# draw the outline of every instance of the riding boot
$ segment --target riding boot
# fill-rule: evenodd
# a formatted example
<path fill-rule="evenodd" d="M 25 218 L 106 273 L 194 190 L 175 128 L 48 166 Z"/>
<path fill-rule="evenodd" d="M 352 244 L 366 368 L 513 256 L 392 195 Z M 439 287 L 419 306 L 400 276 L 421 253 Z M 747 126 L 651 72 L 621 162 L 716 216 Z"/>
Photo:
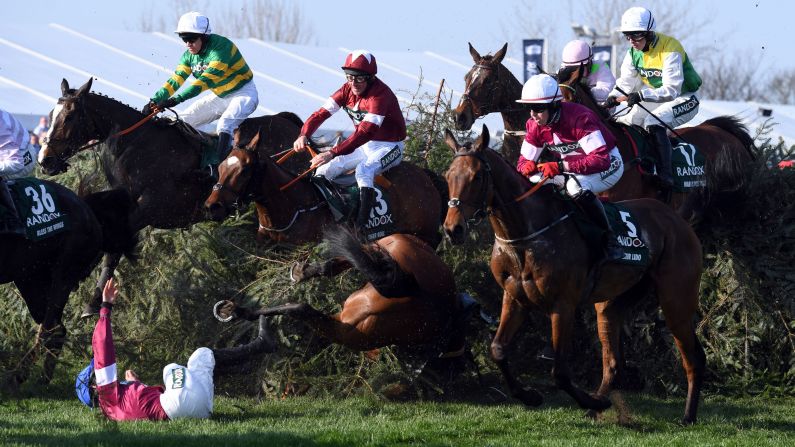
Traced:
<path fill-rule="evenodd" d="M 12 198 L 6 182 L 1 176 L 0 178 L 0 205 L 5 206 L 8 210 L 10 214 L 8 229 L 9 232 L 25 235 L 25 231 L 21 223 L 20 217 L 15 204 Z"/>
<path fill-rule="evenodd" d="M 618 243 L 616 236 L 611 227 L 603 206 L 601 202 L 591 190 L 584 190 L 574 198 L 575 203 L 584 211 L 586 215 L 604 231 L 605 236 L 605 254 L 607 260 L 616 260 L 623 258 L 623 250 Z"/>
<path fill-rule="evenodd" d="M 219 164 L 226 158 L 231 150 L 230 141 L 231 143 L 231 135 L 225 132 L 221 132 L 218 134 L 218 138 L 216 150 Z M 208 168 L 212 177 L 217 180 L 218 179 L 217 164 L 215 165 L 209 164 Z"/>
<path fill-rule="evenodd" d="M 272 338 L 267 329 L 267 324 L 265 316 L 259 316 L 259 330 L 257 338 L 248 344 L 236 347 L 215 349 L 212 350 L 216 361 L 216 367 L 222 369 L 242 363 L 251 358 L 251 356 L 262 353 L 271 353 L 276 351 L 276 343 Z"/>
<path fill-rule="evenodd" d="M 374 188 L 368 187 L 360 187 L 360 204 L 357 218 L 356 225 L 359 230 L 364 230 L 369 219 L 371 210 L 375 200 L 375 192 Z"/>
<path fill-rule="evenodd" d="M 664 126 L 653 125 L 648 127 L 648 131 L 653 137 L 657 148 L 659 163 L 657 167 L 657 174 L 663 190 L 670 190 L 673 185 L 671 160 L 672 154 L 672 149 L 670 141 L 667 134 L 667 130 Z"/>

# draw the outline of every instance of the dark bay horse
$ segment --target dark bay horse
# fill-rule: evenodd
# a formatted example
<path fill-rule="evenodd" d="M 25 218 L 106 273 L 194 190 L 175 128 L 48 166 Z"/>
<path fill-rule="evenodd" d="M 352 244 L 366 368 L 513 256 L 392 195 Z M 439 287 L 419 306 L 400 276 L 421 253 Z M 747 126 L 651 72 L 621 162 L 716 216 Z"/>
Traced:
<path fill-rule="evenodd" d="M 219 179 L 205 203 L 207 211 L 214 220 L 223 220 L 236 203 L 247 197 L 252 197 L 256 205 L 259 221 L 258 238 L 293 244 L 300 244 L 320 240 L 324 229 L 333 223 L 333 215 L 315 187 L 306 176 L 282 191 L 281 187 L 295 180 L 296 176 L 271 160 L 259 136 L 254 136 L 246 147 L 240 147 L 237 143 L 225 161 L 219 165 Z M 395 222 L 396 232 L 415 235 L 433 247 L 437 246 L 442 237 L 439 230 L 443 199 L 426 172 L 410 163 L 404 162 L 384 173 L 384 177 L 389 183 L 391 213 Z"/>
<path fill-rule="evenodd" d="M 66 337 L 66 330 L 62 323 L 62 315 L 70 294 L 90 273 L 99 261 L 103 252 L 125 255 L 132 258 L 136 242 L 135 234 L 128 222 L 131 200 L 125 190 L 114 190 L 92 194 L 82 199 L 70 190 L 54 182 L 45 181 L 46 192 L 25 191 L 32 200 L 30 206 L 38 208 L 47 207 L 48 203 L 57 208 L 47 219 L 51 219 L 54 214 L 66 216 L 64 231 L 53 232 L 51 236 L 36 240 L 14 235 L 0 235 L 0 283 L 14 282 L 25 302 L 33 319 L 40 327 L 33 346 L 21 361 L 13 378 L 19 383 L 27 378 L 29 368 L 43 351 L 45 356 L 42 380 L 48 383 L 52 378 L 56 362 Z"/>
<path fill-rule="evenodd" d="M 706 188 L 691 190 L 687 193 L 674 193 L 670 204 L 682 217 L 694 223 L 700 221 L 711 203 L 731 201 L 745 185 L 745 174 L 744 165 L 752 159 L 751 151 L 753 140 L 743 125 L 735 117 L 721 116 L 709 120 L 697 126 L 679 129 L 678 133 L 690 143 L 699 148 L 706 156 Z M 506 130 L 503 145 L 503 153 L 511 164 L 515 164 L 525 133 L 525 123 L 530 116 L 529 111 L 514 101 L 521 97 L 522 85 L 501 62 L 507 49 L 507 44 L 493 55 L 482 56 L 469 44 L 470 52 L 475 63 L 465 77 L 466 85 L 465 94 L 455 111 L 455 127 L 460 130 L 468 130 L 477 118 L 493 112 L 501 112 Z M 600 195 L 612 201 L 640 198 L 657 198 L 660 192 L 655 178 L 641 173 L 630 141 L 624 129 L 615 122 L 606 121 L 617 140 L 625 167 L 621 180 L 613 187 Z M 562 94 L 571 96 L 571 89 L 582 90 L 582 84 L 568 79 L 562 80 Z M 606 117 L 604 112 L 591 98 L 591 103 L 583 101 L 585 105 L 597 111 L 600 116 Z M 568 70 L 567 76 L 575 77 L 580 72 Z M 586 96 L 579 93 L 578 98 Z"/>
<path fill-rule="evenodd" d="M 702 269 L 701 245 L 689 224 L 663 203 L 653 199 L 641 199 L 621 202 L 630 212 L 636 225 L 636 239 L 649 249 L 649 263 L 645 266 L 599 262 L 598 255 L 587 248 L 587 243 L 571 218 L 572 206 L 547 184 L 530 192 L 531 184 L 498 154 L 488 149 L 488 131 L 485 127 L 474 144 L 459 145 L 450 131 L 446 131 L 446 142 L 454 152 L 454 158 L 446 174 L 451 198 L 444 228 L 453 243 L 460 244 L 465 240 L 468 222 L 478 215 L 488 215 L 495 234 L 495 242 L 491 258 L 491 272 L 504 292 L 499 327 L 491 345 L 491 356 L 500 368 L 512 394 L 527 405 L 541 405 L 543 398 L 537 391 L 522 387 L 509 368 L 507 348 L 532 308 L 550 317 L 552 325 L 552 342 L 555 353 L 552 374 L 557 385 L 591 413 L 603 411 L 611 405 L 607 395 L 613 385 L 620 362 L 619 337 L 625 312 L 645 295 L 650 286 L 655 291 L 667 325 L 681 354 L 689 386 L 683 423 L 695 423 L 705 367 L 705 354 L 696 336 L 694 320 L 698 307 L 699 282 Z M 601 384 L 595 394 L 588 394 L 573 384 L 567 362 L 572 343 L 576 306 L 593 302 L 597 315 L 599 336 L 602 346 L 603 375 Z"/>
<path fill-rule="evenodd" d="M 146 117 L 141 112 L 112 98 L 90 92 L 92 78 L 78 89 L 71 89 L 65 78 L 61 85 L 62 95 L 51 115 L 51 127 L 39 155 L 39 161 L 45 173 L 52 175 L 65 171 L 69 166 L 68 161 L 74 154 L 87 148 L 92 140 L 105 141 L 111 137 L 112 143 L 102 154 L 104 173 L 112 188 L 125 188 L 132 197 L 135 205 L 131 210 L 130 221 L 135 231 L 148 226 L 164 229 L 184 228 L 204 218 L 203 203 L 210 191 L 213 181 L 201 168 L 202 152 L 202 138 L 167 119 L 150 120 L 127 134 L 117 136 L 118 132 L 128 129 Z M 268 151 L 275 152 L 290 146 L 301 130 L 301 120 L 293 114 L 284 112 L 278 115 L 252 118 L 267 134 Z M 119 257 L 104 258 L 103 268 L 94 297 L 94 303 L 97 307 L 102 287 L 118 265 Z M 88 307 L 85 313 L 92 313 Z"/>
<path fill-rule="evenodd" d="M 462 311 L 462 303 L 457 297 L 455 280 L 450 269 L 427 243 L 412 235 L 395 234 L 364 245 L 348 230 L 342 228 L 325 233 L 331 256 L 345 258 L 369 281 L 362 287 L 350 294 L 343 304 L 340 313 L 328 315 L 305 303 L 286 304 L 268 308 L 252 309 L 237 307 L 230 301 L 219 302 L 214 309 L 216 316 L 223 321 L 236 317 L 253 320 L 260 316 L 286 315 L 304 322 L 315 332 L 332 342 L 357 351 L 366 351 L 389 345 L 413 347 L 431 345 L 438 349 L 435 353 L 459 354 L 463 352 L 464 342 Z"/>
<path fill-rule="evenodd" d="M 681 138 L 697 147 L 705 156 L 705 187 L 681 192 L 673 192 L 670 204 L 683 217 L 692 223 L 700 222 L 712 203 L 728 203 L 730 207 L 736 206 L 737 194 L 746 184 L 746 166 L 753 158 L 753 140 L 746 128 L 737 118 L 730 116 L 720 116 L 708 120 L 697 126 L 675 129 Z M 613 134 L 625 165 L 624 173 L 620 181 L 612 188 L 601 195 L 609 200 L 616 201 L 637 198 L 656 198 L 659 194 L 658 182 L 653 176 L 643 171 L 639 163 L 639 156 L 633 148 L 634 144 L 630 139 L 626 126 L 608 119 L 607 113 L 594 99 L 587 84 L 580 80 L 581 71 L 567 67 L 558 73 L 561 90 L 565 101 L 577 102 L 584 105 L 604 118 L 607 125 Z"/>

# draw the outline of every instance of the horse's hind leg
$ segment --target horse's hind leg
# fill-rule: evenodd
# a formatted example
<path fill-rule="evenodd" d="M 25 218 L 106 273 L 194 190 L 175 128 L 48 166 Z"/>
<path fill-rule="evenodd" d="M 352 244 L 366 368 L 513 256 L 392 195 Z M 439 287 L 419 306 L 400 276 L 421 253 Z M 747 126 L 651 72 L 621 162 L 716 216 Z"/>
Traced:
<path fill-rule="evenodd" d="M 327 260 L 313 263 L 311 262 L 297 263 L 290 267 L 290 278 L 292 282 L 298 283 L 314 277 L 320 276 L 333 277 L 348 269 L 352 268 L 352 264 L 344 258 L 340 257 L 336 257 Z"/>
<path fill-rule="evenodd" d="M 33 345 L 20 362 L 15 373 L 15 380 L 20 383 L 26 380 L 31 366 L 38 359 L 39 351 L 43 349 L 45 354 L 42 382 L 47 384 L 52 378 L 56 362 L 65 340 L 66 331 L 61 322 L 63 310 L 69 295 L 69 291 L 65 289 L 52 287 L 50 281 L 38 281 L 30 280 L 16 282 L 18 289 L 27 302 L 35 321 L 40 322 L 40 327 Z M 34 302 L 37 308 L 36 312 L 32 311 Z"/>
<path fill-rule="evenodd" d="M 102 291 L 107 281 L 112 278 L 116 268 L 120 261 L 122 254 L 112 254 L 106 253 L 103 258 L 103 266 L 100 274 L 97 283 L 92 299 L 84 305 L 83 311 L 80 318 L 87 318 L 98 314 L 102 299 Z"/>

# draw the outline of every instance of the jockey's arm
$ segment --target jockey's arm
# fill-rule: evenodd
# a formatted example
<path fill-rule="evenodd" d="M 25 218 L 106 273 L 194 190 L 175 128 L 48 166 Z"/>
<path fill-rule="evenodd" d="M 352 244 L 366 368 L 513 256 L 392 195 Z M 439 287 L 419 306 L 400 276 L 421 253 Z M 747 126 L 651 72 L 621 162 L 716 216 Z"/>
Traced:
<path fill-rule="evenodd" d="M 632 59 L 628 51 L 623 60 L 619 71 L 620 75 L 616 80 L 615 85 L 616 89 L 611 92 L 609 96 L 615 97 L 620 101 L 625 101 L 626 99 L 618 88 L 627 93 L 635 91 L 643 84 L 636 69 L 632 63 Z"/>
<path fill-rule="evenodd" d="M 671 51 L 665 55 L 663 60 L 662 79 L 662 86 L 658 88 L 653 88 L 646 86 L 640 90 L 643 100 L 653 102 L 665 102 L 670 101 L 680 96 L 684 80 L 683 60 L 681 54 L 675 51 Z"/>
<path fill-rule="evenodd" d="M 372 140 L 374 134 L 378 130 L 379 126 L 369 121 L 363 121 L 349 137 L 331 150 L 334 156 L 345 155 L 351 153 L 364 144 Z"/>

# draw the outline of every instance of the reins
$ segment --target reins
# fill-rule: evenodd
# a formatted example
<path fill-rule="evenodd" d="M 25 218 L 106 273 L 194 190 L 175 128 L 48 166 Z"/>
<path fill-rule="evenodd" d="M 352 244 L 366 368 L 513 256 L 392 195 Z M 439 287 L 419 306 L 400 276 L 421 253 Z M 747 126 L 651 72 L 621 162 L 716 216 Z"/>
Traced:
<path fill-rule="evenodd" d="M 78 152 L 95 146 L 100 144 L 110 139 L 122 136 L 130 133 L 138 128 L 148 121 L 160 112 L 157 110 L 152 112 L 147 116 L 142 119 L 129 127 L 128 128 L 111 135 L 102 140 L 96 141 L 83 146 L 78 149 Z"/>

